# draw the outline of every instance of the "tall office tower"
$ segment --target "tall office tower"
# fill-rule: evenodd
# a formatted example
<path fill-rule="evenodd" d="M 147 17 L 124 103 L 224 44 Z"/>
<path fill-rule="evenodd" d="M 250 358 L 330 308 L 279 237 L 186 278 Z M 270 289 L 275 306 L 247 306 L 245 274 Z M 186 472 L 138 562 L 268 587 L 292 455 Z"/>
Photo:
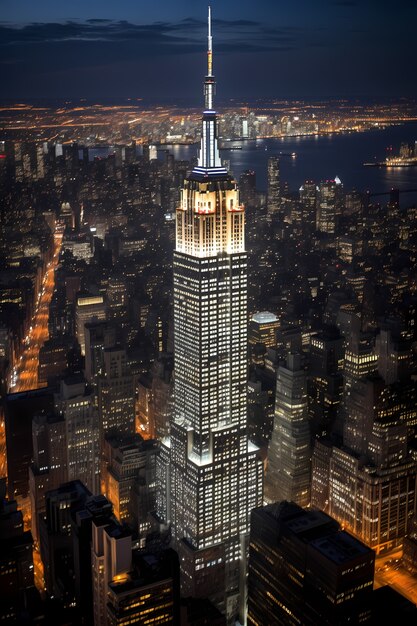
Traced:
<path fill-rule="evenodd" d="M 363 240 L 357 237 L 357 235 L 354 237 L 346 235 L 338 237 L 337 246 L 337 253 L 340 259 L 345 262 L 351 264 L 356 261 L 362 256 L 363 252 Z M 351 281 L 347 281 L 351 283 L 352 285 Z"/>
<path fill-rule="evenodd" d="M 344 392 L 345 400 L 350 391 L 351 387 L 359 380 L 376 371 L 377 369 L 377 357 L 375 353 L 375 343 L 373 334 L 360 332 L 358 333 L 353 332 L 350 336 L 345 349 L 344 366 L 343 370 L 344 378 Z"/>
<path fill-rule="evenodd" d="M 72 534 L 71 515 L 75 510 L 84 508 L 84 502 L 92 495 L 82 482 L 77 480 L 62 484 L 58 489 L 47 492 L 46 497 L 46 515 L 40 520 L 41 554 L 44 566 L 45 586 L 49 595 L 61 600 L 65 607 L 74 606 L 75 598 L 74 563 L 74 552 Z"/>
<path fill-rule="evenodd" d="M 17 500 L 19 508 L 30 514 L 29 483 L 29 469 L 32 459 L 32 420 L 35 414 L 41 411 L 53 412 L 54 406 L 54 398 L 50 389 L 38 389 L 14 394 L 8 394 L 4 400 L 6 440 L 8 486 L 8 495 L 11 500 Z"/>
<path fill-rule="evenodd" d="M 98 377 L 98 399 L 99 421 L 99 436 L 101 455 L 104 450 L 104 439 L 106 434 L 115 433 L 122 435 L 133 435 L 135 431 L 134 380 L 127 362 L 126 350 L 117 347 L 104 349 L 103 355 L 104 365 L 102 375 Z"/>
<path fill-rule="evenodd" d="M 212 73 L 212 51 L 211 20 L 209 11 L 208 73 L 204 83 L 205 105 L 202 121 L 202 138 L 198 164 L 184 183 L 176 221 L 176 249 L 174 253 L 174 357 L 175 361 L 174 412 L 169 439 L 162 444 L 158 509 L 160 517 L 171 522 L 174 547 L 179 552 L 182 577 L 182 594 L 197 597 L 208 597 L 233 619 L 238 610 L 241 565 L 245 560 L 250 511 L 262 502 L 262 462 L 257 458 L 258 449 L 247 440 L 247 260 L 244 239 L 244 208 L 240 205 L 237 184 L 222 166 L 217 145 L 217 118 L 213 109 L 214 77 Z M 170 490 L 166 498 L 164 492 L 168 472 Z M 170 468 L 164 474 L 163 460 Z"/>
<path fill-rule="evenodd" d="M 116 343 L 116 326 L 110 322 L 104 321 L 98 321 L 85 324 L 85 377 L 89 384 L 96 386 L 98 376 L 103 373 L 104 363 L 104 349 L 115 347 Z"/>
<path fill-rule="evenodd" d="M 322 508 L 379 554 L 401 546 L 416 507 L 417 473 L 417 462 L 408 451 L 408 432 L 407 423 L 411 407 L 407 405 L 407 396 L 400 393 L 400 388 L 395 385 L 386 386 L 380 377 L 373 375 L 353 386 L 346 406 L 347 412 L 344 427 L 343 447 L 316 445 L 313 455 L 312 490 L 312 502 Z"/>
<path fill-rule="evenodd" d="M 41 412 L 35 415 L 32 421 L 33 459 L 29 471 L 29 492 L 31 507 L 31 530 L 34 541 L 39 543 L 39 516 L 45 512 L 45 495 L 47 491 L 57 488 L 60 484 L 67 481 L 67 458 L 66 435 L 66 425 L 63 416 L 52 413 Z"/>
<path fill-rule="evenodd" d="M 384 386 L 383 380 L 376 373 L 358 381 L 353 385 L 347 398 L 345 403 L 346 413 L 343 425 L 343 441 L 344 445 L 359 456 L 366 454 L 368 449 L 369 441 L 372 432 L 378 401 Z"/>
<path fill-rule="evenodd" d="M 287 500 L 291 501 L 301 506 L 308 506 L 310 502 L 310 430 L 308 416 L 307 393 L 307 379 L 305 371 L 301 367 L 301 357 L 297 354 L 289 353 L 285 365 L 279 366 L 277 373 L 276 396 L 274 426 L 268 452 L 268 463 L 265 484 L 265 497 L 268 502 Z"/>
<path fill-rule="evenodd" d="M 360 218 L 366 203 L 366 195 L 355 190 L 352 191 L 346 193 L 345 202 L 345 208 L 344 215 L 352 215 L 356 214 Z"/>
<path fill-rule="evenodd" d="M 152 395 L 152 418 L 153 422 L 150 430 L 156 438 L 161 440 L 169 434 L 170 423 L 173 410 L 173 389 L 174 385 L 173 368 L 173 355 L 165 353 L 160 355 L 158 359 L 154 361 L 151 373 L 152 379 L 151 387 Z"/>
<path fill-rule="evenodd" d="M 240 198 L 245 207 L 247 206 L 252 207 L 256 206 L 257 202 L 256 181 L 256 175 L 255 171 L 251 170 L 247 170 L 242 173 L 239 179 Z"/>
<path fill-rule="evenodd" d="M 336 225 L 337 215 L 340 214 L 340 197 L 342 189 L 340 181 L 336 176 L 335 180 L 322 181 L 319 186 L 317 201 L 316 224 L 316 230 L 329 234 L 334 234 L 336 230 Z"/>
<path fill-rule="evenodd" d="M 17 507 L 16 500 L 6 500 L 6 482 L 3 478 L 0 482 L 0 622 L 4 624 L 22 623 L 19 618 L 20 611 L 27 607 L 27 592 L 34 587 L 34 572 L 32 550 L 32 537 L 30 531 L 25 531 L 22 512 Z"/>
<path fill-rule="evenodd" d="M 406 333 L 396 332 L 386 326 L 380 329 L 380 334 L 376 336 L 375 349 L 377 360 L 378 371 L 386 383 L 388 384 L 407 379 L 410 375 L 413 360 L 412 339 L 411 333 Z"/>
<path fill-rule="evenodd" d="M 323 438 L 315 440 L 311 462 L 311 508 L 323 511 L 328 511 L 329 499 L 329 485 L 330 463 L 333 447 L 330 439 Z"/>
<path fill-rule="evenodd" d="M 83 624 L 93 624 L 93 603 L 92 580 L 92 555 L 91 550 L 93 521 L 97 526 L 117 522 L 114 517 L 111 503 L 102 495 L 88 497 L 84 502 L 84 506 L 71 511 L 71 531 L 73 542 L 74 557 L 73 562 L 75 585 L 75 601 L 81 617 Z"/>
<path fill-rule="evenodd" d="M 132 566 L 132 538 L 131 531 L 126 527 L 121 525 L 116 521 L 102 518 L 92 520 L 91 564 L 93 587 L 93 604 L 94 626 L 108 626 L 107 608 L 109 584 L 114 581 L 121 581 L 126 580 Z"/>
<path fill-rule="evenodd" d="M 105 493 L 113 505 L 115 515 L 120 522 L 126 522 L 133 526 L 136 522 L 142 535 L 151 527 L 147 518 L 150 513 L 155 510 L 156 492 L 155 484 L 156 478 L 156 456 L 158 451 L 157 442 L 153 440 L 143 440 L 139 434 L 125 437 L 107 436 L 105 440 L 105 455 L 107 462 L 103 478 Z"/>
<path fill-rule="evenodd" d="M 128 296 L 127 286 L 125 278 L 119 274 L 115 273 L 109 277 L 108 286 L 106 290 L 106 295 L 108 307 L 108 319 L 113 320 L 120 326 L 121 324 L 126 325 Z"/>
<path fill-rule="evenodd" d="M 66 429 L 67 461 L 68 480 L 81 480 L 92 493 L 99 493 L 99 457 L 98 434 L 99 434 L 97 409 L 94 405 L 94 396 L 86 386 L 84 378 L 80 375 L 74 376 L 61 380 L 60 389 L 55 398 L 55 405 L 60 414 L 64 416 Z"/>
<path fill-rule="evenodd" d="M 275 215 L 279 214 L 280 208 L 280 159 L 276 156 L 272 156 L 268 158 L 267 169 L 267 214 L 270 219 Z"/>
<path fill-rule="evenodd" d="M 349 333 L 349 323 L 346 323 L 350 316 L 348 314 L 343 323 L 346 327 L 344 334 L 347 339 L 345 350 L 343 369 L 343 374 L 344 382 L 342 400 L 340 404 L 337 425 L 339 435 L 347 415 L 350 395 L 352 390 L 356 383 L 377 371 L 377 356 L 375 352 L 375 339 L 373 333 L 365 333 L 361 331 L 356 327 L 356 323 L 360 324 L 360 320 L 353 315 L 349 321 L 354 321 Z"/>
<path fill-rule="evenodd" d="M 124 579 L 110 582 L 108 587 L 107 620 L 108 626 L 124 626 L 128 624 L 152 624 L 176 626 L 180 626 L 180 600 L 179 569 L 178 556 L 174 550 L 168 549 L 156 554 L 136 551 L 132 554 L 132 569 Z"/>
<path fill-rule="evenodd" d="M 85 324 L 95 321 L 105 320 L 107 315 L 106 310 L 106 306 L 102 296 L 85 295 L 85 296 L 78 296 L 75 311 L 75 315 L 76 335 L 81 348 L 81 352 L 84 357 L 85 354 Z"/>
<path fill-rule="evenodd" d="M 342 398 L 343 388 L 344 339 L 336 327 L 328 326 L 322 331 L 312 336 L 310 342 L 310 368 L 308 386 L 310 422 L 313 436 L 325 436 L 330 435 L 336 420 L 338 409 Z"/>
<path fill-rule="evenodd" d="M 311 233 L 315 230 L 316 224 L 316 216 L 317 194 L 318 188 L 316 184 L 313 180 L 306 180 L 299 190 L 300 194 L 300 201 L 302 206 L 303 224 L 306 230 Z"/>
<path fill-rule="evenodd" d="M 75 339 L 68 335 L 59 335 L 51 338 L 45 341 L 39 352 L 38 381 L 39 386 L 43 386 L 48 384 L 52 386 L 58 379 L 66 374 L 68 369 L 71 356 L 75 352 L 78 345 Z"/>
<path fill-rule="evenodd" d="M 248 339 L 250 345 L 253 346 L 251 357 L 254 363 L 260 364 L 264 365 L 264 358 L 268 348 L 275 348 L 277 341 L 277 331 L 280 326 L 280 319 L 273 313 L 265 311 L 266 312 L 259 312 L 250 317 Z"/>
<path fill-rule="evenodd" d="M 375 555 L 372 550 L 346 532 L 339 529 L 339 524 L 327 515 L 319 511 L 305 510 L 292 503 L 284 502 L 261 507 L 252 512 L 250 539 L 248 592 L 248 626 L 270 625 L 295 626 L 339 626 L 350 623 L 354 624 L 371 623 Z"/>

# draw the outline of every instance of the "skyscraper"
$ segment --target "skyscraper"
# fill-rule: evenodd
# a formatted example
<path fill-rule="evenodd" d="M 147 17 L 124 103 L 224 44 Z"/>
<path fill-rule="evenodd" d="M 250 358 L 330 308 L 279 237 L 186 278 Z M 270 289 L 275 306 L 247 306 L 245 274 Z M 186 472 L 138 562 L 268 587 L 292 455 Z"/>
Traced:
<path fill-rule="evenodd" d="M 268 158 L 267 171 L 267 209 L 268 217 L 270 218 L 274 215 L 279 214 L 280 206 L 280 164 L 278 156 L 272 156 Z"/>
<path fill-rule="evenodd" d="M 316 219 L 316 230 L 329 234 L 334 234 L 336 229 L 336 218 L 339 213 L 340 215 L 340 197 L 342 189 L 340 180 L 336 176 L 335 180 L 322 181 L 319 186 L 318 195 Z"/>
<path fill-rule="evenodd" d="M 65 419 L 67 464 L 67 472 L 68 480 L 81 480 L 92 493 L 98 492 L 99 482 L 99 459 L 98 436 L 99 431 L 97 410 L 94 406 L 94 398 L 91 392 L 86 386 L 84 378 L 80 375 L 74 375 L 61 381 L 59 393 L 56 394 L 55 402 L 56 408 Z"/>
<path fill-rule="evenodd" d="M 160 483 L 162 487 L 168 475 L 168 493 L 159 499 L 159 515 L 172 524 L 173 543 L 180 556 L 183 596 L 208 597 L 232 619 L 237 614 L 242 566 L 245 561 L 250 510 L 262 503 L 262 465 L 257 456 L 257 449 L 247 438 L 247 260 L 244 237 L 244 208 L 240 205 L 237 183 L 222 165 L 217 147 L 217 121 L 213 103 L 215 81 L 212 71 L 212 50 L 211 21 L 209 8 L 208 71 L 204 84 L 205 108 L 202 119 L 202 138 L 198 163 L 184 183 L 176 220 L 176 249 L 174 255 L 174 341 L 175 375 L 174 412 L 169 437 L 162 445 Z M 166 474 L 162 465 L 165 458 Z"/>
<path fill-rule="evenodd" d="M 363 624 L 371 622 L 372 593 L 375 555 L 373 551 L 339 527 L 337 522 L 320 511 L 307 510 L 286 501 L 265 506 L 253 511 L 250 538 L 248 597 L 248 626 L 268 625 L 303 626 L 341 626 L 345 624 Z"/>
<path fill-rule="evenodd" d="M 285 365 L 280 365 L 277 371 L 277 382 L 274 427 L 268 453 L 268 469 L 265 486 L 265 492 L 269 502 L 288 500 L 302 506 L 307 506 L 310 502 L 310 430 L 308 420 L 307 385 L 306 372 L 302 369 L 300 355 L 289 352 Z"/>

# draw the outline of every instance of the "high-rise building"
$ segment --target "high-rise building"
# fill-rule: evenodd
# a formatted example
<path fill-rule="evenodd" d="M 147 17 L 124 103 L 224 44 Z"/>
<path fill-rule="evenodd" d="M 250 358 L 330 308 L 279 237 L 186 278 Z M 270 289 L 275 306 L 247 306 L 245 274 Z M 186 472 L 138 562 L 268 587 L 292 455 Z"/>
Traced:
<path fill-rule="evenodd" d="M 116 432 L 125 435 L 130 435 L 134 433 L 135 421 L 134 398 L 134 380 L 127 361 L 126 350 L 117 347 L 103 349 L 103 373 L 98 379 L 99 434 L 101 453 L 104 449 L 104 438 L 107 433 Z"/>
<path fill-rule="evenodd" d="M 153 369 L 152 386 L 153 414 L 155 437 L 162 440 L 169 432 L 169 427 L 171 419 L 173 407 L 173 389 L 174 385 L 173 374 L 173 355 L 164 353 L 154 362 Z"/>
<path fill-rule="evenodd" d="M 56 396 L 55 404 L 57 409 L 65 419 L 67 454 L 67 464 L 68 480 L 81 480 L 92 493 L 99 493 L 99 473 L 98 418 L 97 409 L 94 405 L 94 396 L 86 386 L 84 378 L 80 375 L 75 375 L 61 381 L 60 389 Z"/>
<path fill-rule="evenodd" d="M 52 385 L 59 378 L 67 373 L 70 359 L 69 360 L 70 353 L 76 349 L 77 343 L 75 339 L 66 335 L 59 335 L 61 336 L 52 337 L 45 342 L 39 351 L 38 382 L 40 387 L 46 384 Z"/>
<path fill-rule="evenodd" d="M 75 601 L 84 624 L 93 624 L 92 550 L 91 552 L 93 522 L 97 527 L 117 522 L 113 514 L 112 504 L 102 495 L 88 497 L 83 506 L 71 512 L 71 531 L 73 543 L 73 562 L 75 585 Z"/>
<path fill-rule="evenodd" d="M 259 365 L 264 365 L 265 361 L 265 356 L 268 348 L 275 348 L 277 341 L 277 331 L 280 326 L 280 320 L 275 314 L 266 311 L 254 314 L 251 318 L 249 324 L 249 331 L 248 340 L 251 347 L 251 352 L 250 357 L 252 362 Z"/>
<path fill-rule="evenodd" d="M 344 340 L 336 327 L 327 326 L 320 332 L 313 335 L 310 340 L 310 368 L 308 384 L 309 402 L 309 411 L 312 434 L 316 436 L 324 436 L 330 434 L 336 421 L 337 413 L 342 398 L 343 388 Z"/>
<path fill-rule="evenodd" d="M 132 565 L 132 538 L 131 531 L 117 522 L 104 518 L 93 519 L 92 526 L 91 558 L 93 589 L 93 604 L 94 626 L 107 626 L 108 622 L 107 605 L 109 588 L 109 584 L 114 581 L 126 581 Z"/>
<path fill-rule="evenodd" d="M 30 531 L 25 531 L 22 512 L 18 510 L 16 500 L 5 500 L 6 488 L 6 481 L 1 479 L 0 484 L 0 622 L 4 624 L 21 623 L 19 616 L 24 606 L 27 610 L 27 592 L 34 587 L 34 570 L 32 552 L 32 537 Z"/>
<path fill-rule="evenodd" d="M 155 483 L 156 479 L 155 472 L 156 466 L 157 442 L 153 440 L 143 440 L 139 433 L 125 437 L 109 436 L 105 438 L 105 455 L 107 462 L 104 472 L 103 481 L 106 495 L 113 505 L 115 515 L 120 522 L 137 523 L 141 534 L 148 530 L 150 525 L 146 518 L 150 512 L 155 510 Z"/>
<path fill-rule="evenodd" d="M 168 549 L 159 553 L 133 552 L 131 570 L 127 576 L 109 583 L 108 587 L 107 620 L 108 626 L 124 626 L 128 624 L 151 624 L 179 626 L 180 622 L 179 567 L 178 556 L 173 549 Z"/>
<path fill-rule="evenodd" d="M 275 414 L 273 431 L 268 452 L 268 464 L 265 485 L 265 494 L 267 501 L 272 502 L 287 500 L 294 502 L 301 506 L 308 506 L 310 502 L 310 432 L 308 416 L 307 395 L 307 379 L 305 370 L 301 366 L 301 359 L 299 354 L 288 353 L 286 364 L 278 367 L 277 376 Z"/>
<path fill-rule="evenodd" d="M 280 162 L 279 157 L 275 156 L 268 157 L 267 170 L 267 213 L 269 218 L 279 213 L 280 209 Z"/>
<path fill-rule="evenodd" d="M 49 595 L 61 600 L 66 607 L 74 606 L 75 598 L 74 561 L 74 550 L 72 536 L 71 514 L 76 510 L 84 508 L 84 502 L 92 495 L 82 482 L 75 480 L 61 485 L 59 488 L 47 492 L 45 506 L 46 514 L 40 521 L 40 543 L 42 560 L 44 564 L 45 587 Z"/>
<path fill-rule="evenodd" d="M 116 343 L 116 328 L 111 322 L 103 321 L 95 321 L 97 322 L 86 323 L 84 327 L 85 329 L 85 377 L 88 382 L 96 387 L 98 376 L 103 373 L 104 363 L 104 349 L 115 347 Z"/>
<path fill-rule="evenodd" d="M 8 486 L 8 493 L 11 500 L 17 500 L 19 507 L 29 512 L 30 503 L 29 498 L 29 468 L 32 461 L 32 420 L 35 414 L 41 411 L 48 413 L 53 412 L 54 406 L 54 398 L 50 389 L 36 389 L 7 395 L 4 401 L 7 461 Z"/>
<path fill-rule="evenodd" d="M 342 447 L 325 445 L 318 441 L 313 452 L 312 473 L 312 504 L 323 509 L 379 554 L 401 546 L 415 510 L 417 489 L 417 463 L 408 450 L 408 441 L 410 429 L 407 424 L 413 411 L 406 393 L 400 393 L 396 385 L 387 386 L 380 377 L 375 374 L 355 383 L 347 397 Z"/>
<path fill-rule="evenodd" d="M 316 222 L 316 215 L 317 193 L 318 189 L 316 183 L 311 180 L 306 180 L 299 190 L 299 196 L 302 207 L 303 223 L 307 230 L 311 233 L 314 231 Z"/>
<path fill-rule="evenodd" d="M 29 490 L 31 509 L 31 531 L 34 540 L 39 544 L 39 516 L 45 512 L 45 495 L 47 491 L 58 488 L 61 483 L 67 482 L 67 462 L 66 425 L 63 416 L 52 413 L 40 412 L 33 417 L 32 424 L 33 460 L 29 470 Z"/>
<path fill-rule="evenodd" d="M 375 349 L 377 360 L 377 365 L 379 373 L 387 384 L 406 379 L 410 374 L 413 358 L 412 343 L 411 334 L 397 332 L 384 326 L 376 338 L 375 345 Z"/>
<path fill-rule="evenodd" d="M 85 324 L 95 321 L 105 320 L 107 315 L 106 308 L 103 297 L 100 295 L 96 296 L 92 295 L 80 295 L 77 299 L 75 311 L 75 315 L 76 335 L 81 348 L 81 352 L 84 357 L 85 353 Z"/>
<path fill-rule="evenodd" d="M 316 230 L 329 234 L 335 234 L 336 228 L 337 216 L 341 213 L 340 204 L 340 198 L 342 190 L 342 186 L 340 181 L 336 176 L 335 180 L 322 181 L 319 186 L 317 201 L 316 226 Z"/>
<path fill-rule="evenodd" d="M 252 513 L 250 543 L 248 590 L 248 626 L 268 625 L 297 626 L 301 624 L 312 626 L 339 626 L 350 623 L 354 624 L 371 623 L 372 609 L 372 597 L 375 554 L 372 550 L 346 532 L 340 529 L 338 523 L 322 512 L 303 509 L 293 503 L 282 502 L 257 509 Z"/>
<path fill-rule="evenodd" d="M 169 439 L 163 442 L 159 468 L 161 492 L 158 504 L 158 515 L 172 524 L 173 543 L 180 556 L 183 596 L 208 597 L 233 620 L 238 611 L 242 564 L 245 560 L 250 511 L 262 502 L 262 467 L 257 448 L 248 441 L 247 432 L 247 261 L 244 236 L 244 208 L 240 205 L 237 184 L 221 164 L 217 142 L 217 116 L 213 108 L 214 78 L 212 71 L 211 19 L 209 10 L 208 72 L 204 82 L 205 106 L 202 121 L 202 138 L 198 164 L 183 184 L 176 222 L 176 249 L 174 255 L 174 357 L 175 361 L 174 410 Z M 164 496 L 167 474 L 169 478 L 169 493 Z"/>

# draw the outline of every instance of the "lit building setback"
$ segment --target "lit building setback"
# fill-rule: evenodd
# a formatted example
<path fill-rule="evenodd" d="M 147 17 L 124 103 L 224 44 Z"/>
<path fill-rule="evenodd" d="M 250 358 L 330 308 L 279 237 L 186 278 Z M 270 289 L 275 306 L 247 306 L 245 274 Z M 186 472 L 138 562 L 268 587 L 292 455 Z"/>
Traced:
<path fill-rule="evenodd" d="M 250 510 L 262 503 L 262 465 L 257 455 L 257 448 L 249 442 L 246 431 L 247 421 L 247 259 L 244 236 L 244 208 L 240 203 L 236 182 L 221 163 L 217 145 L 217 118 L 213 109 L 214 79 L 212 72 L 212 43 L 209 11 L 208 72 L 204 83 L 205 109 L 202 119 L 202 139 L 198 164 L 184 183 L 176 219 L 176 247 L 174 255 L 174 351 L 175 363 L 174 412 L 169 437 L 163 442 L 159 467 L 160 488 L 158 510 L 160 518 L 171 523 L 174 546 L 179 553 L 181 570 L 181 591 L 184 596 L 209 597 L 232 621 L 238 612 L 244 578 Z"/>

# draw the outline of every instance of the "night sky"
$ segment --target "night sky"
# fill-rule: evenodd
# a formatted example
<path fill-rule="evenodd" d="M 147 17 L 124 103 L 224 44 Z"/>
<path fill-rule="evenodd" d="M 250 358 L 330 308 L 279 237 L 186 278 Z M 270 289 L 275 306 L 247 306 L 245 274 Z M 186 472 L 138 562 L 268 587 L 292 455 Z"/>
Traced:
<path fill-rule="evenodd" d="M 198 104 L 205 67 L 205 39 L 207 0 L 0 0 L 0 76 L 3 98 L 49 97 L 66 98 L 76 97 L 97 98 L 141 97 L 147 100 L 192 98 Z M 417 96 L 416 41 L 417 5 L 413 0 L 398 0 L 389 3 L 381 0 L 213 0 L 214 69 L 218 83 L 218 97 L 253 100 L 257 98 L 352 96 L 375 97 Z"/>

